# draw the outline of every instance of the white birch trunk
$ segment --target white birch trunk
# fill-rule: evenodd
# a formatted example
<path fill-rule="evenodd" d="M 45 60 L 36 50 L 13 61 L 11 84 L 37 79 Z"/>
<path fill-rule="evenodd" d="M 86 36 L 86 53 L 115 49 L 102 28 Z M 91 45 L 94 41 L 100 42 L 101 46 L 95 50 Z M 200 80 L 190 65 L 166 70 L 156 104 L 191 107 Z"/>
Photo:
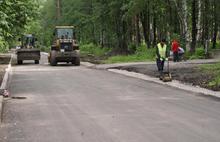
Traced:
<path fill-rule="evenodd" d="M 198 0 L 198 17 L 197 28 L 198 32 L 197 37 L 197 41 L 199 41 L 201 37 L 202 32 L 201 25 L 201 0 Z"/>
<path fill-rule="evenodd" d="M 178 1 L 174 0 L 172 1 L 174 2 L 178 12 L 178 15 L 180 19 L 180 25 L 181 23 L 180 27 L 182 31 L 182 34 L 184 37 L 185 42 L 186 50 L 190 51 L 191 39 L 190 35 L 190 31 L 188 21 L 187 1 L 185 0 L 181 0 L 181 7 L 178 7 L 177 2 Z"/>
<path fill-rule="evenodd" d="M 183 25 L 184 29 L 183 27 L 184 35 L 184 37 L 186 46 L 186 50 L 190 51 L 190 44 L 191 40 L 190 37 L 190 33 L 188 21 L 188 13 L 187 9 L 188 11 L 187 6 L 187 1 L 186 0 L 182 0 L 183 12 L 183 23 L 184 27 Z"/>

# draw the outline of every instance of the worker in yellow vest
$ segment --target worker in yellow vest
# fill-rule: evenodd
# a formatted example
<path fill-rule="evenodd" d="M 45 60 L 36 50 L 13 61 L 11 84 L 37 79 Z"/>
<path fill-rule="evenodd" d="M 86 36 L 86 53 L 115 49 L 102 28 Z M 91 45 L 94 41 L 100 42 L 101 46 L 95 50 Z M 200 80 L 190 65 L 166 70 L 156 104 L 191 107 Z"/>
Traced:
<path fill-rule="evenodd" d="M 165 61 L 168 61 L 168 51 L 166 43 L 166 40 L 164 39 L 162 39 L 160 43 L 157 44 L 156 53 L 156 61 L 158 69 L 158 70 L 160 73 L 161 76 L 163 74 L 164 64 Z"/>

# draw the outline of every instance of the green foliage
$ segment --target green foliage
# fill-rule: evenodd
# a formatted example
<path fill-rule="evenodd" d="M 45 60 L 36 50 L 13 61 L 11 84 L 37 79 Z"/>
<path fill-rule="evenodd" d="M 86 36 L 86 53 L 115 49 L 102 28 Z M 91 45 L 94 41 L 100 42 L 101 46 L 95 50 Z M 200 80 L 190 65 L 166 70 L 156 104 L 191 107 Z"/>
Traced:
<path fill-rule="evenodd" d="M 80 46 L 80 50 L 81 54 L 88 55 L 93 55 L 99 57 L 106 56 L 106 54 L 111 50 L 107 48 L 102 48 L 99 46 L 95 45 L 91 43 L 92 44 L 85 44 Z"/>
<path fill-rule="evenodd" d="M 180 42 L 181 39 L 179 34 L 175 33 L 174 32 L 171 36 L 171 40 L 173 40 L 174 39 Z M 171 41 L 171 42 L 172 42 L 173 41 Z"/>
<path fill-rule="evenodd" d="M 38 1 L 36 0 L 2 0 L 4 1 L 0 1 L 0 34 L 1 44 L 1 48 L 0 50 L 3 51 L 7 50 L 7 46 L 12 43 L 13 43 L 17 36 L 22 33 L 24 29 L 26 24 L 32 20 L 37 17 L 38 13 Z"/>
<path fill-rule="evenodd" d="M 77 38 L 80 43 L 93 43 L 96 45 L 107 47 L 111 47 L 122 53 L 131 53 L 127 51 L 135 52 L 135 48 L 132 44 L 140 45 L 140 40 L 146 42 L 148 46 L 152 46 L 152 44 L 165 37 L 169 40 L 178 39 L 181 43 L 181 47 L 185 48 L 186 43 L 184 27 L 183 16 L 182 4 L 183 0 L 178 1 L 178 0 L 167 1 L 161 0 L 111 0 L 107 1 L 101 0 L 61 0 L 61 17 L 57 18 L 56 11 L 56 0 L 46 0 L 41 10 L 41 21 L 40 23 L 42 27 L 41 33 L 43 33 L 43 44 L 48 47 L 51 43 L 53 29 L 55 25 L 74 25 L 76 28 Z M 190 31 L 192 27 L 190 19 L 192 18 L 191 7 L 192 9 L 191 2 L 188 1 L 186 7 L 188 10 L 188 16 L 186 20 Z M 201 15 L 205 15 L 210 12 L 202 11 Z M 210 9 L 215 5 L 212 1 L 210 4 Z M 205 1 L 201 1 L 202 5 L 204 5 Z M 214 14 L 209 16 L 214 18 Z M 201 20 L 207 20 L 202 18 Z M 213 31 L 209 32 L 213 34 Z M 156 37 L 152 36 L 156 34 Z"/>
<path fill-rule="evenodd" d="M 220 40 L 217 40 L 216 45 L 216 49 L 220 49 Z"/>
<path fill-rule="evenodd" d="M 129 43 L 128 49 L 129 53 L 135 53 L 137 49 L 137 45 L 135 43 L 131 43 L 130 45 Z"/>
<path fill-rule="evenodd" d="M 5 53 L 8 49 L 8 43 L 4 41 L 4 40 L 0 38 L 0 53 Z"/>
<path fill-rule="evenodd" d="M 104 62 L 107 63 L 113 63 L 128 62 L 133 62 L 148 61 L 153 61 L 155 59 L 155 55 L 156 53 L 155 48 L 146 48 L 146 46 L 145 46 L 141 45 L 143 46 L 138 47 L 135 53 L 136 54 L 124 56 L 118 55 L 120 56 L 114 56 L 109 58 Z"/>
<path fill-rule="evenodd" d="M 220 76 L 219 75 L 217 76 L 216 77 L 213 81 L 209 82 L 209 84 L 207 84 L 211 87 L 219 87 L 220 85 Z"/>
<path fill-rule="evenodd" d="M 196 48 L 195 54 L 194 52 L 193 54 L 188 51 L 187 53 L 186 51 L 185 57 L 191 60 L 196 59 L 205 59 L 206 57 L 205 51 L 204 48 Z"/>

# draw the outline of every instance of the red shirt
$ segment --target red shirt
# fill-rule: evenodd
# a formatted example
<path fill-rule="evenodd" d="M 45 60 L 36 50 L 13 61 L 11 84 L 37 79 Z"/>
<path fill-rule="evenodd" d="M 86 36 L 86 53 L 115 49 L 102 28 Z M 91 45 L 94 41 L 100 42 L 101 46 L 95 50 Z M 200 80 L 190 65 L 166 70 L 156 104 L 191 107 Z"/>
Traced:
<path fill-rule="evenodd" d="M 179 47 L 179 43 L 177 41 L 173 41 L 172 44 L 172 51 L 174 52 L 178 52 Z"/>

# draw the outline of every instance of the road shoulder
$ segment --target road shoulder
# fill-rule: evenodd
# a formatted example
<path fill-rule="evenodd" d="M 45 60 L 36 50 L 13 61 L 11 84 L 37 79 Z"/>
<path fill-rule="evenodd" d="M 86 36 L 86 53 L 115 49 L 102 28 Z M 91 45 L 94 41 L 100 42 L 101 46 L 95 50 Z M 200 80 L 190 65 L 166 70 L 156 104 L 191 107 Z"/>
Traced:
<path fill-rule="evenodd" d="M 11 66 L 12 56 L 10 53 L 10 62 L 9 60 L 8 66 L 4 65 L 3 64 L 4 68 L 2 69 L 6 70 L 4 72 L 3 78 L 1 82 L 0 91 L 0 124 L 2 121 L 2 113 L 3 109 L 1 108 L 3 108 L 3 104 L 4 98 L 3 96 L 6 91 L 7 93 L 9 92 L 5 90 L 7 90 L 10 83 L 10 81 L 12 73 Z"/>
<path fill-rule="evenodd" d="M 177 80 L 173 80 L 172 82 L 163 82 L 160 80 L 158 78 L 143 74 L 125 70 L 115 69 L 111 69 L 121 66 L 128 66 L 126 67 L 133 65 L 151 65 L 156 63 L 150 62 L 146 63 L 140 62 L 137 63 L 129 63 L 115 64 L 97 65 L 89 63 L 83 63 L 83 65 L 89 67 L 89 68 L 105 70 L 119 74 L 144 80 L 155 83 L 165 85 L 179 89 L 187 91 L 194 93 L 201 94 L 207 96 L 217 97 L 220 98 L 220 92 L 216 91 L 214 91 L 197 86 L 194 86 L 190 84 L 186 84 L 181 82 Z M 200 64 L 204 63 L 204 60 L 191 60 L 193 61 L 186 62 L 182 62 L 179 64 Z M 214 63 L 219 61 L 220 60 L 216 60 L 210 59 L 212 60 L 206 60 L 206 63 Z"/>
<path fill-rule="evenodd" d="M 165 85 L 179 89 L 192 92 L 195 93 L 202 94 L 207 96 L 211 96 L 220 98 L 220 92 L 213 91 L 203 88 L 196 86 L 197 87 L 189 85 L 188 85 L 180 82 L 176 80 L 174 80 L 171 82 L 163 82 L 157 78 L 142 74 L 133 72 L 131 72 L 124 70 L 112 69 L 108 69 L 108 71 L 120 74 L 127 76 L 136 78 L 152 82 L 159 84 Z"/>

